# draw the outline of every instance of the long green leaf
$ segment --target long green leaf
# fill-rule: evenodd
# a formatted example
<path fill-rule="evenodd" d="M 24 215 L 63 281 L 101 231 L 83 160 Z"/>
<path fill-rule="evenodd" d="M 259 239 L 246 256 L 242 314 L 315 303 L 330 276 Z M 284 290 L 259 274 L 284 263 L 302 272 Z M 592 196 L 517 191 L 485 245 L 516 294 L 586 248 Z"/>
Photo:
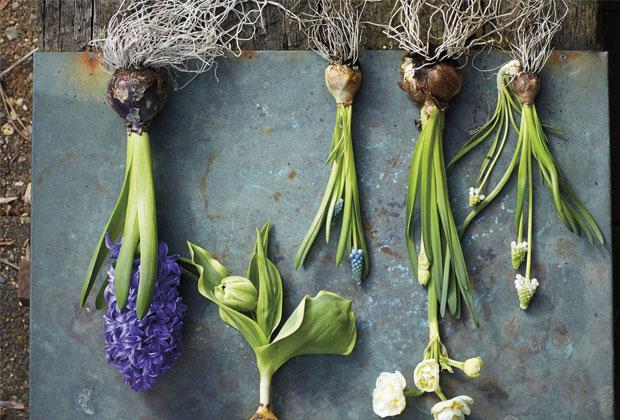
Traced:
<path fill-rule="evenodd" d="M 136 250 L 139 242 L 139 232 L 137 206 L 138 188 L 138 180 L 133 169 L 130 174 L 130 181 L 129 194 L 125 219 L 125 224 L 123 232 L 122 243 L 115 266 L 115 275 L 114 284 L 117 301 L 120 311 L 125 308 L 129 294 L 131 279 L 131 275 L 136 254 Z M 134 153 L 134 163 L 136 157 Z"/>
<path fill-rule="evenodd" d="M 149 136 L 147 132 L 129 134 L 135 137 L 135 146 L 134 167 L 135 173 L 131 176 L 136 176 L 138 180 L 137 210 L 140 239 L 139 247 L 140 251 L 140 277 L 138 286 L 136 310 L 139 320 L 145 316 L 150 306 L 155 287 L 158 265 L 158 246 L 155 195 Z"/>
<path fill-rule="evenodd" d="M 133 149 L 133 140 L 128 135 L 127 142 L 125 173 L 124 178 L 120 194 L 109 218 L 100 236 L 90 261 L 82 286 L 80 301 L 81 308 L 83 307 L 101 268 L 105 261 L 109 252 L 105 245 L 105 241 L 106 233 L 108 233 L 113 241 L 117 241 L 123 229 L 129 191 L 129 183 Z"/>
<path fill-rule="evenodd" d="M 267 258 L 263 240 L 260 231 L 257 230 L 257 239 L 256 243 L 257 255 L 257 263 L 259 282 L 258 293 L 258 301 L 256 311 L 256 321 L 268 339 L 280 323 L 282 312 L 282 283 L 280 275 L 276 267 Z"/>

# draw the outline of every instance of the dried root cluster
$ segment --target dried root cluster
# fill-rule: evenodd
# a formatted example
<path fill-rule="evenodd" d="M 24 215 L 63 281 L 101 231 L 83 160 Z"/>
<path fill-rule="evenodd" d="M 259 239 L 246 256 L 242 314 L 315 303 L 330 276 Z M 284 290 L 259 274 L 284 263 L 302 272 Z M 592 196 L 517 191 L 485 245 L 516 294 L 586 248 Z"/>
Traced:
<path fill-rule="evenodd" d="M 300 16 L 302 24 L 302 30 L 307 34 L 309 47 L 331 64 L 338 65 L 354 66 L 358 63 L 362 32 L 364 28 L 362 20 L 362 15 L 367 3 L 378 0 L 311 0 L 308 5 L 310 12 Z"/>
<path fill-rule="evenodd" d="M 551 42 L 554 36 L 560 29 L 568 10 L 563 0 L 518 0 L 514 0 L 514 11 L 516 15 L 506 27 L 512 34 L 510 44 L 513 56 L 519 60 L 523 72 L 530 73 L 538 73 L 544 66 L 552 51 Z M 557 6 L 562 1 L 563 11 Z"/>
<path fill-rule="evenodd" d="M 448 61 L 455 61 L 467 55 L 472 48 L 479 47 L 490 43 L 494 34 L 498 33 L 499 29 L 496 24 L 500 7 L 500 0 L 491 0 L 484 2 L 480 0 L 396 0 L 389 23 L 384 26 L 384 34 L 411 56 L 419 58 L 416 65 L 420 67 Z M 483 32 L 485 26 L 490 27 Z"/>
<path fill-rule="evenodd" d="M 92 45 L 102 51 L 104 68 L 111 72 L 124 68 L 167 68 L 190 73 L 201 73 L 211 68 L 216 58 L 227 53 L 240 54 L 240 42 L 252 38 L 264 7 L 273 2 L 261 0 L 124 0 L 116 14 L 110 19 L 105 38 L 92 41 Z"/>

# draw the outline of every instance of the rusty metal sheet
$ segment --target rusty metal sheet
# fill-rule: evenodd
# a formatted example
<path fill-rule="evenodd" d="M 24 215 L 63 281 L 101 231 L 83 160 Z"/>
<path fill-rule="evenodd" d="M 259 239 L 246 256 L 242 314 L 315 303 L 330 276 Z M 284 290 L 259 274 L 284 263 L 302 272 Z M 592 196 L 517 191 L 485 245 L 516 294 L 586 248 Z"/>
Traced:
<path fill-rule="evenodd" d="M 174 93 L 152 130 L 160 235 L 175 251 L 185 255 L 185 239 L 204 245 L 236 273 L 243 273 L 251 251 L 255 228 L 270 219 L 274 222 L 271 254 L 281 271 L 285 290 L 285 309 L 288 314 L 304 295 L 327 289 L 353 299 L 360 337 L 351 357 L 311 356 L 294 359 L 277 373 L 272 388 L 274 409 L 284 419 L 372 419 L 371 392 L 379 371 L 400 369 L 412 383 L 412 371 L 427 344 L 426 293 L 413 279 L 402 236 L 407 173 L 417 131 L 414 125 L 418 110 L 397 87 L 400 52 L 382 51 L 363 55 L 364 83 L 355 103 L 354 132 L 365 226 L 373 263 L 371 274 L 362 288 L 352 284 L 347 269 L 334 267 L 334 245 L 317 244 L 304 271 L 293 272 L 293 255 L 318 205 L 329 172 L 322 165 L 328 152 L 335 107 L 322 82 L 324 63 L 311 52 L 259 52 L 220 62 L 217 71 L 199 77 L 186 88 Z M 182 293 L 189 307 L 181 360 L 149 393 L 135 393 L 122 384 L 118 372 L 104 362 L 102 314 L 78 308 L 80 284 L 95 241 L 120 188 L 124 159 L 123 124 L 105 103 L 104 86 L 107 79 L 96 60 L 82 54 L 50 53 L 36 55 L 34 98 L 31 345 L 31 415 L 32 419 L 125 418 L 185 419 L 190 418 L 240 419 L 254 412 L 258 398 L 258 377 L 251 349 L 239 334 L 218 319 L 216 308 L 200 297 L 193 284 L 183 284 Z M 537 104 L 544 120 L 565 130 L 564 137 L 551 137 L 551 146 L 567 177 L 599 222 L 609 245 L 597 247 L 567 232 L 556 217 L 551 198 L 536 181 L 536 252 L 533 272 L 542 284 L 528 313 L 518 310 L 509 260 L 515 184 L 473 225 L 463 242 L 475 287 L 476 305 L 481 315 L 481 329 L 461 320 L 447 319 L 440 324 L 451 355 L 459 360 L 479 353 L 486 362 L 481 378 L 473 380 L 458 374 L 443 377 L 447 395 L 471 394 L 475 401 L 473 419 L 613 418 L 612 296 L 609 149 L 606 53 L 562 52 L 554 55 L 542 75 L 543 88 Z M 466 139 L 469 131 L 484 121 L 495 100 L 494 82 L 469 67 L 465 71 L 465 86 L 448 113 L 445 143 L 450 157 Z M 467 210 L 467 189 L 473 183 L 483 149 L 450 173 L 450 188 L 457 220 L 462 220 Z M 402 418 L 429 418 L 433 397 L 411 401 Z M 477 57 L 477 65 L 489 68 L 506 59 L 497 54 Z"/>

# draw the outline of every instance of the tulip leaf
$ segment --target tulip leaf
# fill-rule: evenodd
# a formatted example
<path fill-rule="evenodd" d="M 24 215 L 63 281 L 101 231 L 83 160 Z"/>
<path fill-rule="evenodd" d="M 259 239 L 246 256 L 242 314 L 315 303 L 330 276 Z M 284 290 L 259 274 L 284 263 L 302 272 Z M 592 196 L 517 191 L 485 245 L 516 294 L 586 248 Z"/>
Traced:
<path fill-rule="evenodd" d="M 256 266 L 258 273 L 258 301 L 256 311 L 256 320 L 267 337 L 270 337 L 281 321 L 282 309 L 282 283 L 280 275 L 277 269 L 270 260 L 267 259 L 265 250 L 268 243 L 262 236 L 261 231 L 257 230 L 256 253 Z M 265 234 L 268 235 L 268 228 Z"/>
<path fill-rule="evenodd" d="M 192 243 L 188 242 L 191 257 L 191 261 L 197 269 L 199 275 L 198 284 L 199 291 L 203 296 L 207 297 L 207 292 L 209 292 L 219 285 L 222 279 L 228 276 L 228 270 L 205 250 L 199 246 Z"/>
<path fill-rule="evenodd" d="M 312 354 L 331 354 L 346 355 L 350 354 L 355 345 L 357 335 L 354 315 L 351 309 L 351 301 L 346 300 L 331 292 L 321 291 L 313 298 L 306 296 L 287 320 L 274 340 L 269 344 L 255 349 L 259 369 L 262 374 L 271 375 L 287 361 L 296 356 Z"/>
<path fill-rule="evenodd" d="M 188 243 L 192 262 L 199 274 L 198 281 L 198 288 L 200 293 L 208 299 L 218 305 L 221 319 L 232 327 L 241 332 L 251 346 L 254 348 L 262 346 L 268 343 L 268 339 L 257 323 L 246 315 L 239 312 L 227 306 L 213 294 L 213 289 L 219 285 L 222 279 L 228 276 L 228 270 L 205 250 L 199 246 L 189 242 Z M 182 263 L 186 263 L 185 259 Z"/>

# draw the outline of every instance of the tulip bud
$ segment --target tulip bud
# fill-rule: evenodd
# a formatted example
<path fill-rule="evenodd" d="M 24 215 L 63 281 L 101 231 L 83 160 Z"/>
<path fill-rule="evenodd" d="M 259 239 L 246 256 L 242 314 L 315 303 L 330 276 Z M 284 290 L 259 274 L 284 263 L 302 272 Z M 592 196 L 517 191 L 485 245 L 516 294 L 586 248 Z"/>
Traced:
<path fill-rule="evenodd" d="M 463 370 L 468 377 L 476 378 L 480 376 L 480 371 L 483 366 L 483 361 L 481 357 L 476 357 L 465 360 Z"/>
<path fill-rule="evenodd" d="M 243 312 L 250 312 L 256 309 L 258 293 L 254 285 L 249 279 L 239 276 L 230 276 L 225 278 L 220 282 L 222 283 L 213 290 L 216 297 L 229 307 L 235 310 Z"/>

